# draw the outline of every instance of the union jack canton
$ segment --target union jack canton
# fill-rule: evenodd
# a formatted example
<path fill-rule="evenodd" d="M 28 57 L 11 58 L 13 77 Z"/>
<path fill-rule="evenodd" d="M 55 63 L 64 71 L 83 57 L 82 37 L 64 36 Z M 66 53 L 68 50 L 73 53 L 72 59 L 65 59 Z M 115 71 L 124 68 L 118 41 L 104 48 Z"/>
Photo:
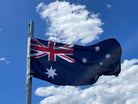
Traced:
<path fill-rule="evenodd" d="M 72 45 L 68 44 L 70 45 L 56 46 L 56 43 L 54 42 L 48 42 L 47 46 L 39 41 L 39 40 L 32 38 L 31 39 L 37 44 L 31 44 L 31 50 L 35 51 L 36 53 L 31 54 L 32 57 L 38 58 L 42 57 L 46 55 L 48 55 L 48 61 L 56 61 L 56 58 L 57 56 L 71 63 L 73 63 L 76 61 L 68 56 L 66 55 L 73 55 L 73 49 L 70 49 L 74 46 Z"/>

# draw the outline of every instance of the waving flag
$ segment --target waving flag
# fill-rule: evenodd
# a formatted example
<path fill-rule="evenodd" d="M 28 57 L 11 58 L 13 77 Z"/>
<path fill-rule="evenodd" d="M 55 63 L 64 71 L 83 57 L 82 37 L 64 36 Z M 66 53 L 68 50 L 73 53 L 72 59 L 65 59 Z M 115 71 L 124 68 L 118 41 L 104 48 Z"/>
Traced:
<path fill-rule="evenodd" d="M 120 72 L 121 68 L 120 62 L 121 58 L 121 48 L 119 43 L 115 39 L 111 39 L 105 40 L 99 43 L 89 46 L 84 46 L 72 45 L 70 44 L 68 45 L 60 43 L 52 42 L 47 41 L 39 39 L 31 38 L 31 73 L 30 71 L 31 76 L 59 85 L 74 85 L 72 86 L 87 85 L 94 84 L 98 79 L 101 75 L 113 75 L 117 76 Z"/>

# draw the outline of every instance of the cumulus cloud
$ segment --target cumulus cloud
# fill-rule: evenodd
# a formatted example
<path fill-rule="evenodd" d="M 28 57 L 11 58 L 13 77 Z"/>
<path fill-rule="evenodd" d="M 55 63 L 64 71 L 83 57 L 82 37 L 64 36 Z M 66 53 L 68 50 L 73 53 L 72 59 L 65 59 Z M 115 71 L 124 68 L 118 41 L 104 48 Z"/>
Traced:
<path fill-rule="evenodd" d="M 130 60 L 125 60 L 122 64 L 122 70 L 119 76 L 118 77 L 110 76 L 104 76 L 100 77 L 100 78 L 96 84 L 88 88 L 84 89 L 84 90 L 79 87 L 74 87 L 68 86 L 62 87 L 64 86 L 56 87 L 52 86 L 46 87 L 41 87 L 37 89 L 35 93 L 39 96 L 46 97 L 39 103 L 42 104 L 83 104 L 137 104 L 138 102 L 138 89 L 137 91 L 138 85 L 138 59 L 134 59 Z"/>
<path fill-rule="evenodd" d="M 3 63 L 9 64 L 11 62 L 9 61 L 4 57 L 1 57 L 0 60 L 0 62 L 5 62 Z"/>
<path fill-rule="evenodd" d="M 84 45 L 94 40 L 99 38 L 99 36 L 103 31 L 103 29 L 101 27 L 103 24 L 98 16 L 99 16 L 99 13 L 95 14 L 87 10 L 85 5 L 79 5 L 71 4 L 68 2 L 64 1 L 60 2 L 61 1 L 57 1 L 53 2 L 48 5 L 44 4 L 45 3 L 40 3 L 36 8 L 37 11 L 44 20 L 46 20 L 46 23 L 50 23 L 48 30 L 45 34 L 46 35 L 50 38 L 47 39 L 54 41 L 71 44 L 75 43 L 76 44 L 80 44 Z"/>

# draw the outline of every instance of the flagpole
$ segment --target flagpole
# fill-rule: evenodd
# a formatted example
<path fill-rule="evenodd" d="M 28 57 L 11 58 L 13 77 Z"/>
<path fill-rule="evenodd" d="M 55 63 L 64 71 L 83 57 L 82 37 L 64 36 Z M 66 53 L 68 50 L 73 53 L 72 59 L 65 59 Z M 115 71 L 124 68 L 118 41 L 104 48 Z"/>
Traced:
<path fill-rule="evenodd" d="M 34 21 L 30 21 L 29 27 L 28 38 L 28 43 L 27 56 L 27 64 L 26 77 L 26 104 L 31 104 L 32 94 L 32 77 L 30 75 L 30 45 L 31 45 L 30 41 L 31 37 L 34 37 Z"/>

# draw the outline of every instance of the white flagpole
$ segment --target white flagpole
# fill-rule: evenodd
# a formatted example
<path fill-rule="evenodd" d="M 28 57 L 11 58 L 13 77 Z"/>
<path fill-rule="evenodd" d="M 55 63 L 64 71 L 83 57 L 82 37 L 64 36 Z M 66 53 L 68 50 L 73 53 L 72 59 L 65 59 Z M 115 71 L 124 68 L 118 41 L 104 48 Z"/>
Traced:
<path fill-rule="evenodd" d="M 31 45 L 30 41 L 31 37 L 34 37 L 34 21 L 30 21 L 29 28 L 28 39 L 28 43 L 27 56 L 27 65 L 26 78 L 26 104 L 31 104 L 32 94 L 32 77 L 30 75 L 30 45 Z"/>

